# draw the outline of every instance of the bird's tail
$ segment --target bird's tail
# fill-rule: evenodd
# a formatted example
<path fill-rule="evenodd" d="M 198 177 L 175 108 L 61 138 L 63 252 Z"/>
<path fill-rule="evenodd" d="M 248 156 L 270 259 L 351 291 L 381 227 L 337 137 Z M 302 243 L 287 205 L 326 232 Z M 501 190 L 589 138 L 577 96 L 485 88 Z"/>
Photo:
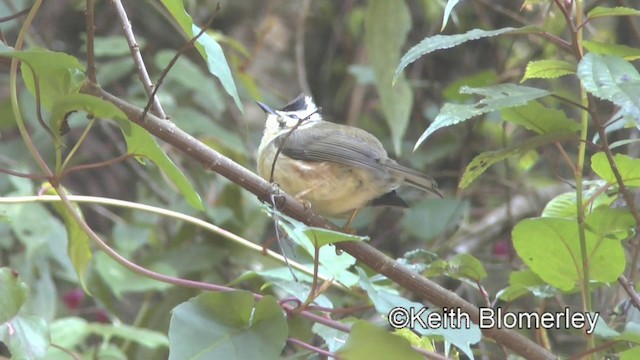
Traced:
<path fill-rule="evenodd" d="M 442 198 L 444 196 L 439 192 L 437 182 L 430 177 L 422 173 L 412 169 L 405 167 L 394 162 L 385 164 L 390 170 L 405 178 L 404 179 L 405 183 L 411 186 L 421 190 L 430 192 Z"/>

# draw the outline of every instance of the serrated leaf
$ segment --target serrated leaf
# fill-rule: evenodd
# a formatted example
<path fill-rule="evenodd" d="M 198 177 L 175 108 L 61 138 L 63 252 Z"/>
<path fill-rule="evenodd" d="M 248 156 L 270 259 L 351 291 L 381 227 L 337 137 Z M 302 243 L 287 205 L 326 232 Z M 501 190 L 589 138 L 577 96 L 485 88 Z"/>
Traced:
<path fill-rule="evenodd" d="M 578 225 L 575 219 L 545 218 L 533 218 L 520 221 L 514 228 L 512 233 L 514 248 L 527 266 L 547 283 L 563 291 L 572 291 L 577 288 L 582 277 L 582 258 L 578 233 Z M 607 283 L 615 281 L 624 271 L 626 265 L 625 252 L 619 240 L 630 234 L 635 223 L 633 218 L 628 211 L 600 207 L 587 216 L 585 238 L 589 267 L 589 280 Z"/>
<path fill-rule="evenodd" d="M 631 47 L 625 45 L 613 43 L 603 43 L 592 41 L 584 40 L 582 43 L 585 49 L 592 53 L 603 55 L 610 55 L 620 57 L 627 61 L 632 61 L 640 59 L 640 49 Z"/>
<path fill-rule="evenodd" d="M 454 7 L 458 4 L 460 0 L 448 0 L 444 10 L 443 21 L 440 31 L 443 31 L 446 26 L 448 22 L 448 20 Z"/>
<path fill-rule="evenodd" d="M 640 159 L 636 159 L 623 154 L 614 154 L 614 161 L 624 184 L 629 187 L 640 187 Z M 591 167 L 593 171 L 610 184 L 616 184 L 617 182 L 616 178 L 604 152 L 599 152 L 592 156 L 591 161 Z"/>
<path fill-rule="evenodd" d="M 246 291 L 203 293 L 173 309 L 169 328 L 170 360 L 177 359 L 278 359 L 286 341 L 288 333 L 286 320 L 281 308 L 273 297 L 267 296 L 256 302 L 252 294 Z"/>
<path fill-rule="evenodd" d="M 575 73 L 575 65 L 561 60 L 540 60 L 538 61 L 531 61 L 527 64 L 524 76 L 523 77 L 520 82 L 523 82 L 529 79 L 554 79 L 566 75 Z"/>
<path fill-rule="evenodd" d="M 471 118 L 503 108 L 523 105 L 532 100 L 549 95 L 548 91 L 541 89 L 511 84 L 502 84 L 493 86 L 481 88 L 476 88 L 462 87 L 460 92 L 464 94 L 472 94 L 484 96 L 484 98 L 473 104 L 454 104 L 448 103 L 443 106 L 440 112 L 434 120 L 417 141 L 414 150 L 429 136 L 437 130 L 441 128 L 454 125 L 465 121 Z"/>
<path fill-rule="evenodd" d="M 591 10 L 586 16 L 590 19 L 594 19 L 599 17 L 614 16 L 640 16 L 640 10 L 635 9 L 626 7 L 618 7 L 610 8 L 598 6 Z"/>
<path fill-rule="evenodd" d="M 640 75 L 633 65 L 618 57 L 588 53 L 583 58 L 578 65 L 578 75 L 586 91 L 601 99 L 609 100 L 621 108 L 623 112 L 627 113 L 638 121 L 640 118 L 640 93 Z"/>
<path fill-rule="evenodd" d="M 541 134 L 554 133 L 578 132 L 581 128 L 575 121 L 567 117 L 564 111 L 545 107 L 537 101 L 532 101 L 527 104 L 522 106 L 506 108 L 501 109 L 500 112 L 504 120 L 523 126 L 527 129 Z"/>
<path fill-rule="evenodd" d="M 405 41 L 406 36 L 411 27 L 411 16 L 404 0 L 369 0 L 365 15 L 365 44 L 375 77 L 375 83 L 380 97 L 382 109 L 391 132 L 391 138 L 395 153 L 400 155 L 402 140 L 409 122 L 413 103 L 413 93 L 404 77 L 394 77 L 393 68 L 400 58 L 400 52 Z"/>
<path fill-rule="evenodd" d="M 409 341 L 399 336 L 395 336 L 384 329 L 362 320 L 357 320 L 353 325 L 349 336 L 346 343 L 337 353 L 340 359 L 348 360 L 371 359 L 390 359 L 395 358 L 400 359 L 417 360 L 424 358 L 411 348 Z"/>
<path fill-rule="evenodd" d="M 207 64 L 207 67 L 210 73 L 218 78 L 226 92 L 233 98 L 236 105 L 241 112 L 245 111 L 240 100 L 232 74 L 221 47 L 206 31 L 196 41 L 195 46 L 199 53 Z M 185 11 L 182 0 L 162 0 L 163 4 L 180 27 L 189 39 L 199 34 L 201 29 L 193 23 L 191 16 Z"/>
<path fill-rule="evenodd" d="M 509 157 L 523 154 L 527 151 L 548 143 L 558 141 L 567 138 L 567 134 L 559 133 L 561 134 L 551 134 L 538 136 L 528 139 L 521 143 L 504 149 L 482 153 L 474 158 L 467 166 L 463 174 L 458 187 L 460 189 L 464 189 L 470 185 L 473 181 L 488 169 L 492 165 Z"/>
<path fill-rule="evenodd" d="M 514 28 L 508 27 L 495 30 L 489 30 L 473 29 L 464 34 L 446 35 L 437 35 L 426 38 L 406 52 L 401 59 L 395 71 L 396 79 L 404 69 L 407 66 L 426 54 L 439 50 L 451 48 L 469 41 L 511 33 L 525 33 L 539 31 L 532 27 Z"/>

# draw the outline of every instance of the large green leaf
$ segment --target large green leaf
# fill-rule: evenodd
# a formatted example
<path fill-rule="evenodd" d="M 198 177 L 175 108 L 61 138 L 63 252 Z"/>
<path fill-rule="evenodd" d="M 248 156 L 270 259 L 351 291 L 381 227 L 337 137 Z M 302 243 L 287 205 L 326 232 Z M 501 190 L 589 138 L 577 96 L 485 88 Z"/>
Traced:
<path fill-rule="evenodd" d="M 411 27 L 411 16 L 404 0 L 369 0 L 365 15 L 365 44 L 369 60 L 373 69 L 376 87 L 380 96 L 382 109 L 391 132 L 391 137 L 395 153 L 400 154 L 402 140 L 410 118 L 413 101 L 413 93 L 404 77 L 396 77 L 395 83 L 393 69 L 400 57 L 400 52 L 405 41 L 406 36 Z"/>
<path fill-rule="evenodd" d="M 59 52 L 54 52 L 43 49 L 35 49 L 19 51 L 15 51 L 7 47 L 0 47 L 0 56 L 13 57 L 19 59 L 23 62 L 21 69 L 23 75 L 23 79 L 28 90 L 35 96 L 36 92 L 36 85 L 34 79 L 34 72 L 38 82 L 40 99 L 44 107 L 49 108 L 54 101 L 68 94 L 77 93 L 84 80 L 84 67 L 77 58 L 67 54 Z"/>
<path fill-rule="evenodd" d="M 640 159 L 636 159 L 624 154 L 616 154 L 614 157 L 614 162 L 624 184 L 629 187 L 640 187 Z M 604 152 L 599 152 L 592 156 L 591 161 L 591 166 L 594 172 L 610 184 L 617 184 L 617 180 Z"/>
<path fill-rule="evenodd" d="M 526 219 L 518 223 L 514 228 L 512 233 L 514 246 L 518 254 L 527 266 L 547 283 L 563 291 L 571 291 L 576 289 L 582 277 L 582 258 L 578 233 L 578 225 L 575 219 L 553 218 L 552 217 Z M 626 262 L 625 255 L 621 240 L 629 236 L 635 223 L 633 218 L 629 212 L 621 209 L 613 209 L 602 207 L 587 215 L 585 237 L 589 268 L 589 280 L 607 283 L 616 281 L 625 269 Z"/>
<path fill-rule="evenodd" d="M 440 112 L 435 119 L 417 141 L 414 149 L 418 147 L 425 139 L 437 130 L 445 127 L 454 125 L 465 121 L 477 116 L 507 107 L 521 106 L 532 100 L 546 96 L 550 94 L 547 90 L 511 84 L 502 84 L 493 86 L 481 88 L 476 88 L 462 87 L 460 92 L 466 94 L 473 94 L 485 97 L 474 104 L 456 104 L 448 103 L 443 106 Z"/>
<path fill-rule="evenodd" d="M 640 121 L 640 92 L 640 75 L 633 65 L 626 61 L 618 57 L 588 53 L 583 58 L 578 65 L 578 69 L 577 73 L 586 91 L 601 99 L 609 100 L 621 108 L 623 112 L 636 119 L 636 122 Z"/>
<path fill-rule="evenodd" d="M 205 293 L 177 306 L 173 309 L 169 329 L 170 352 L 169 359 L 185 360 L 190 359 L 279 359 L 288 335 L 287 323 L 281 308 L 273 297 L 266 296 L 256 303 L 252 294 L 246 291 Z"/>
<path fill-rule="evenodd" d="M 394 335 L 383 328 L 359 319 L 352 327 L 351 333 L 343 347 L 337 353 L 338 357 L 345 360 L 376 359 L 400 359 L 415 360 L 424 359 L 421 355 L 412 349 L 408 340 L 402 337 Z"/>
<path fill-rule="evenodd" d="M 241 102 L 228 64 L 221 47 L 210 35 L 205 32 L 198 39 L 195 45 L 196 48 L 207 64 L 208 70 L 219 79 L 224 89 L 234 100 L 237 107 L 243 112 L 243 107 Z M 193 20 L 184 8 L 182 0 L 162 0 L 163 4 L 189 39 L 197 35 L 201 29 L 193 23 Z"/>

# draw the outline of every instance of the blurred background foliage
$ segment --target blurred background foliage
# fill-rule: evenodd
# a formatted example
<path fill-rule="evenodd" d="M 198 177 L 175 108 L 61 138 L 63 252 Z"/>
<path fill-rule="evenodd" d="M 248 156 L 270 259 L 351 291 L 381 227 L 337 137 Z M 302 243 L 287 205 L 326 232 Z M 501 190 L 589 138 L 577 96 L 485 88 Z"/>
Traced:
<path fill-rule="evenodd" d="M 239 110 L 192 49 L 187 51 L 168 74 L 157 95 L 176 126 L 253 171 L 265 117 L 254 101 L 258 100 L 277 108 L 304 91 L 310 92 L 328 120 L 360 127 L 376 135 L 396 159 L 436 178 L 446 199 L 434 199 L 408 189 L 401 190 L 412 209 L 370 208 L 363 212 L 355 225 L 360 234 L 371 236 L 370 243 L 396 259 L 415 249 L 429 250 L 445 260 L 461 252 L 470 252 L 483 263 L 491 280 L 483 284 L 492 295 L 506 286 L 510 271 L 519 267 L 510 243 L 510 229 L 519 218 L 539 214 L 546 201 L 561 190 L 555 184 L 573 176 L 550 145 L 494 165 L 468 189 L 457 191 L 458 182 L 467 164 L 479 153 L 521 142 L 530 135 L 521 128 L 502 123 L 494 114 L 438 132 L 413 152 L 417 140 L 445 102 L 467 102 L 472 96 L 458 93 L 461 85 L 477 87 L 506 82 L 518 83 L 529 60 L 566 56 L 541 38 L 509 36 L 483 39 L 423 57 L 403 72 L 412 97 L 406 128 L 395 145 L 390 130 L 401 126 L 383 110 L 370 57 L 376 54 L 376 42 L 367 38 L 367 1 L 355 0 L 316 1 L 184 0 L 185 9 L 200 26 L 215 16 L 208 32 L 222 45 L 244 107 Z M 50 321 L 73 314 L 91 321 L 120 321 L 166 332 L 170 309 L 198 292 L 141 278 L 123 268 L 101 252 L 94 253 L 88 285 L 93 297 L 84 297 L 67 256 L 64 225 L 47 204 L 2 205 L 0 219 L 20 219 L 19 223 L 0 221 L 0 264 L 18 270 L 30 289 L 29 312 Z M 221 284 L 246 276 L 234 286 L 260 292 L 269 279 L 247 276 L 249 272 L 281 267 L 278 262 L 190 224 L 145 212 L 86 204 L 81 206 L 89 224 L 110 244 L 130 260 L 163 273 Z M 207 204 L 204 213 L 191 208 L 153 164 L 143 165 L 132 159 L 105 167 L 70 173 L 62 182 L 72 193 L 121 199 L 158 206 L 200 217 L 258 244 L 273 238 L 273 224 L 257 198 L 165 145 L 164 149 L 183 171 Z M 143 108 L 148 99 L 138 79 L 123 33 L 109 1 L 96 1 L 96 47 L 98 84 L 117 96 Z M 547 1 L 501 1 L 473 0 L 457 6 L 444 33 L 461 33 L 474 28 L 491 29 L 536 23 L 553 33 L 561 33 L 566 23 Z M 129 1 L 124 3 L 152 80 L 157 79 L 177 50 L 187 42 L 158 1 Z M 28 36 L 28 47 L 41 47 L 86 59 L 84 1 L 46 1 Z M 16 130 L 9 102 L 7 70 L 0 73 L 0 167 L 28 173 L 39 172 Z M 397 59 L 421 39 L 440 32 L 444 1 L 406 0 L 408 18 L 406 40 L 398 45 Z M 109 160 L 126 152 L 120 131 L 109 121 L 99 121 L 74 159 L 75 165 Z M 591 38 L 637 47 L 640 33 L 637 17 L 605 19 L 594 32 L 590 26 L 585 29 Z M 36 124 L 35 99 L 24 89 L 19 99 L 37 145 L 43 153 L 53 155 L 44 130 Z M 10 196 L 35 194 L 41 183 L 0 174 L 0 194 Z M 448 276 L 435 279 L 477 304 L 483 301 L 472 286 Z M 84 129 L 87 113 L 72 113 L 68 118 L 70 130 L 62 139 L 72 147 Z M 574 99 L 576 83 L 566 78 L 549 81 L 556 92 Z M 7 16 L 30 5 L 28 0 L 0 0 L 0 16 Z M 13 44 L 20 20 L 0 23 L 0 29 L 7 44 Z M 155 353 L 135 345 L 127 350 L 130 358 L 161 358 L 165 348 Z M 355 305 L 355 298 L 331 290 L 335 307 Z M 574 118 L 578 112 L 550 98 L 546 106 L 562 108 Z M 505 216 L 489 218 L 498 209 L 503 209 Z M 0 68 L 9 69 L 3 58 Z M 267 291 L 281 291 L 276 285 Z"/>

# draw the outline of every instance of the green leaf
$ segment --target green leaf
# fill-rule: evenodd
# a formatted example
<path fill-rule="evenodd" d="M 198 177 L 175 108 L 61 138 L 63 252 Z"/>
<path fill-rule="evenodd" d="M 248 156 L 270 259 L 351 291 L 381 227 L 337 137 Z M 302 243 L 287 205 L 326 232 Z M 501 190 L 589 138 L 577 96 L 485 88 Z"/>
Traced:
<path fill-rule="evenodd" d="M 609 55 L 616 56 L 622 58 L 627 61 L 632 61 L 640 59 L 640 49 L 631 47 L 625 45 L 613 43 L 603 43 L 592 41 L 584 40 L 582 43 L 584 47 L 592 53 L 603 55 Z"/>
<path fill-rule="evenodd" d="M 351 255 L 343 253 L 338 255 L 333 247 L 323 246 L 327 244 L 345 241 L 363 241 L 369 238 L 365 237 L 343 233 L 320 228 L 310 227 L 303 223 L 283 214 L 277 214 L 280 224 L 291 239 L 305 250 L 309 255 L 314 256 L 316 243 L 320 246 L 319 257 L 320 268 L 319 273 L 328 278 L 332 278 L 348 287 L 355 285 L 357 282 L 357 278 L 353 273 L 348 270 L 356 261 Z"/>
<path fill-rule="evenodd" d="M 590 93 L 599 98 L 611 101 L 616 105 L 620 107 L 623 112 L 636 119 L 640 118 L 640 79 L 640 75 L 633 65 L 618 57 L 605 55 L 599 55 L 592 53 L 588 53 L 583 58 L 578 65 L 578 69 L 577 74 L 586 90 Z"/>
<path fill-rule="evenodd" d="M 402 337 L 393 335 L 386 330 L 362 320 L 357 320 L 351 329 L 351 332 L 346 343 L 337 353 L 338 357 L 345 360 L 373 359 L 400 359 L 417 360 L 424 358 L 411 348 L 409 341 Z"/>
<path fill-rule="evenodd" d="M 523 126 L 527 129 L 541 134 L 554 133 L 578 132 L 581 128 L 575 121 L 567 117 L 564 111 L 545 107 L 537 101 L 532 101 L 525 105 L 501 109 L 500 112 L 504 120 Z"/>
<path fill-rule="evenodd" d="M 29 290 L 26 284 L 19 279 L 19 275 L 16 271 L 6 267 L 2 267 L 0 270 L 0 323 L 6 322 L 18 314 L 18 312 L 27 299 Z"/>
<path fill-rule="evenodd" d="M 537 275 L 532 270 L 527 269 L 519 271 L 512 272 L 509 277 L 509 287 L 502 290 L 497 294 L 497 297 L 504 301 L 511 302 L 521 297 L 530 293 L 539 298 L 549 298 L 553 297 L 557 294 L 557 290 L 545 282 Z"/>
<path fill-rule="evenodd" d="M 382 110 L 391 132 L 391 138 L 394 148 L 394 152 L 399 155 L 401 151 L 402 140 L 410 119 L 413 102 L 413 93 L 404 77 L 394 77 L 393 68 L 400 58 L 400 52 L 405 41 L 407 34 L 411 27 L 411 16 L 404 0 L 368 0 L 365 16 L 365 44 L 375 77 L 375 83 L 380 97 Z"/>
<path fill-rule="evenodd" d="M 591 10 L 586 16 L 590 19 L 594 19 L 599 17 L 616 16 L 640 16 L 640 10 L 624 7 L 618 7 L 610 8 L 598 6 Z"/>
<path fill-rule="evenodd" d="M 52 115 L 52 121 L 57 124 L 62 115 L 72 110 L 82 110 L 92 114 L 96 117 L 110 119 L 112 119 L 118 122 L 127 144 L 127 149 L 129 154 L 146 157 L 156 164 L 167 176 L 171 182 L 175 185 L 191 206 L 199 210 L 204 210 L 204 206 L 199 196 L 186 177 L 160 147 L 152 136 L 144 129 L 138 125 L 129 121 L 124 113 L 113 104 L 97 97 L 84 94 L 72 94 L 59 99 L 54 105 L 55 111 Z"/>
<path fill-rule="evenodd" d="M 625 350 L 619 353 L 620 359 L 621 360 L 634 360 L 640 358 L 640 346 L 636 346 L 626 350 Z"/>
<path fill-rule="evenodd" d="M 458 189 L 464 189 L 467 187 L 477 178 L 486 171 L 489 167 L 498 162 L 506 159 L 510 157 L 523 154 L 530 150 L 551 142 L 559 141 L 570 136 L 565 133 L 559 133 L 555 134 L 549 134 L 537 136 L 526 140 L 520 143 L 507 148 L 494 151 L 484 152 L 474 158 L 466 167 L 459 184 Z"/>
<path fill-rule="evenodd" d="M 432 198 L 426 199 L 414 206 L 412 204 L 412 210 L 402 217 L 401 223 L 404 229 L 411 235 L 425 242 L 434 239 L 448 229 L 456 226 L 469 209 L 469 202 L 458 199 L 446 198 L 447 199 Z"/>
<path fill-rule="evenodd" d="M 221 47 L 206 31 L 198 39 L 194 45 L 204 60 L 206 61 L 209 72 L 218 78 L 226 92 L 233 98 L 238 109 L 244 111 L 228 64 Z M 162 0 L 162 2 L 176 22 L 177 22 L 185 34 L 189 39 L 194 37 L 199 33 L 201 29 L 193 23 L 191 16 L 185 11 L 182 0 Z"/>
<path fill-rule="evenodd" d="M 177 306 L 173 309 L 169 329 L 170 352 L 169 359 L 270 359 L 279 359 L 288 335 L 287 323 L 281 308 L 273 297 L 267 295 L 256 303 L 252 294 L 246 291 L 205 293 Z"/>
<path fill-rule="evenodd" d="M 161 291 L 171 288 L 173 285 L 138 275 L 127 268 L 118 263 L 103 252 L 98 252 L 95 257 L 95 270 L 102 278 L 118 300 L 122 300 L 122 295 L 126 293 L 139 293 L 153 291 Z M 162 263 L 153 263 L 145 265 L 152 270 L 170 276 L 177 276 L 176 270 Z"/>
<path fill-rule="evenodd" d="M 448 262 L 449 264 L 449 268 L 448 275 L 456 279 L 463 278 L 470 279 L 475 281 L 479 281 L 485 278 L 487 274 L 481 262 L 472 255 L 463 253 L 454 255 Z"/>
<path fill-rule="evenodd" d="M 640 187 L 640 159 L 636 159 L 623 154 L 614 154 L 614 161 L 624 184 L 629 187 Z M 592 156 L 591 161 L 591 167 L 593 171 L 610 184 L 617 184 L 616 178 L 604 152 L 599 152 Z"/>
<path fill-rule="evenodd" d="M 454 104 L 448 103 L 443 106 L 440 112 L 424 133 L 420 137 L 416 143 L 414 150 L 429 136 L 437 130 L 441 128 L 454 125 L 465 121 L 477 116 L 507 107 L 511 107 L 523 105 L 532 100 L 551 94 L 546 90 L 512 84 L 502 84 L 493 86 L 481 88 L 476 88 L 462 87 L 460 92 L 466 94 L 482 95 L 484 98 L 473 104 Z"/>
<path fill-rule="evenodd" d="M 530 61 L 527 65 L 524 75 L 520 82 L 523 82 L 529 79 L 554 79 L 563 76 L 575 73 L 575 65 L 568 62 L 557 60 L 540 60 L 538 61 Z"/>
<path fill-rule="evenodd" d="M 360 277 L 359 282 L 360 287 L 364 289 L 378 312 L 384 316 L 388 316 L 389 312 L 396 307 L 401 307 L 408 310 L 413 309 L 417 313 L 425 306 L 420 303 L 411 301 L 382 289 L 375 288 L 369 279 L 361 268 L 356 268 Z M 433 328 L 417 326 L 414 331 L 423 336 L 430 336 L 435 335 L 442 336 L 444 339 L 457 347 L 470 358 L 474 358 L 469 344 L 475 344 L 481 340 L 481 332 L 478 326 L 470 322 L 468 327 L 465 326 L 458 328 L 446 326 Z M 421 314 L 423 321 L 427 315 L 434 311 L 428 309 Z"/>
<path fill-rule="evenodd" d="M 498 83 L 498 78 L 496 72 L 493 70 L 484 70 L 486 71 L 481 71 L 472 75 L 463 77 L 455 81 L 449 85 L 443 90 L 442 95 L 445 100 L 450 101 L 463 102 L 470 101 L 473 97 L 473 95 L 465 94 L 460 93 L 461 88 L 465 86 L 470 87 L 485 87 Z"/>
<path fill-rule="evenodd" d="M 0 342 L 4 343 L 11 353 L 13 359 L 42 359 L 46 356 L 47 350 L 50 344 L 50 336 L 45 319 L 33 316 L 16 316 L 9 321 L 0 324 Z"/>
<path fill-rule="evenodd" d="M 35 91 L 34 72 L 38 80 L 40 99 L 45 108 L 49 108 L 54 101 L 61 97 L 68 94 L 77 93 L 84 80 L 84 67 L 77 58 L 67 54 L 59 52 L 53 52 L 42 49 L 35 49 L 20 51 L 7 50 L 0 48 L 0 57 L 3 56 L 16 58 L 22 60 L 21 70 L 24 82 L 30 93 L 35 96 Z"/>
<path fill-rule="evenodd" d="M 105 339 L 116 337 L 120 338 L 126 341 L 138 344 L 150 349 L 169 346 L 169 341 L 166 335 L 160 332 L 142 328 L 139 328 L 122 323 L 116 324 L 110 324 L 92 323 L 88 325 L 87 330 L 96 335 L 100 336 Z"/>
<path fill-rule="evenodd" d="M 448 20 L 454 7 L 458 4 L 460 0 L 448 0 L 444 10 L 443 21 L 440 31 L 443 31 L 446 26 L 448 22 Z"/>
<path fill-rule="evenodd" d="M 62 202 L 53 202 L 52 205 L 58 214 L 63 219 L 67 233 L 68 243 L 67 251 L 72 264 L 77 273 L 79 281 L 85 292 L 90 293 L 87 286 L 86 279 L 87 270 L 92 258 L 92 254 L 90 246 L 90 239 L 80 225 L 75 219 L 72 214 Z M 59 195 L 49 183 L 45 183 L 41 186 L 45 194 L 52 195 Z M 79 205 L 71 203 L 75 212 L 79 215 L 81 219 L 85 219 Z M 67 194 L 71 193 L 65 189 L 62 189 Z"/>
<path fill-rule="evenodd" d="M 89 328 L 89 323 L 85 319 L 77 317 L 68 317 L 64 318 L 59 318 L 54 320 L 50 325 L 51 341 L 62 348 L 71 349 L 82 343 L 90 334 L 88 330 Z"/>
<path fill-rule="evenodd" d="M 346 342 L 350 334 L 336 329 L 332 327 L 327 326 L 320 323 L 315 323 L 312 328 L 312 331 L 323 339 L 327 347 L 330 352 L 335 352 L 339 350 Z M 346 323 L 350 325 L 355 321 L 351 320 Z M 340 322 L 345 324 L 345 319 L 341 319 Z"/>
<path fill-rule="evenodd" d="M 575 219 L 577 215 L 576 200 L 576 191 L 571 191 L 559 195 L 550 200 L 545 206 L 540 217 L 550 217 Z M 617 198 L 601 191 L 600 186 L 593 186 L 583 191 L 583 201 L 590 200 L 594 195 L 595 197 L 586 211 L 590 211 L 601 206 L 608 206 Z M 601 185 L 604 185 L 602 181 L 600 181 Z"/>
<path fill-rule="evenodd" d="M 547 283 L 563 291 L 571 291 L 576 289 L 582 276 L 582 261 L 578 231 L 578 225 L 575 219 L 547 218 L 534 218 L 521 221 L 514 228 L 512 233 L 514 246 L 518 254 L 529 268 Z M 633 217 L 627 211 L 600 207 L 587 216 L 585 238 L 588 257 L 590 281 L 609 283 L 615 281 L 625 269 L 626 262 L 624 250 L 619 240 L 629 235 L 634 225 Z"/>
<path fill-rule="evenodd" d="M 464 43 L 468 41 L 505 34 L 514 33 L 528 33 L 538 31 L 531 27 L 516 28 L 508 27 L 507 28 L 485 31 L 487 30 L 475 29 L 471 30 L 464 34 L 446 35 L 437 35 L 430 37 L 424 38 L 421 42 L 414 46 L 403 55 L 395 71 L 395 78 L 399 77 L 400 74 L 407 66 L 426 54 L 439 50 L 451 48 Z"/>

